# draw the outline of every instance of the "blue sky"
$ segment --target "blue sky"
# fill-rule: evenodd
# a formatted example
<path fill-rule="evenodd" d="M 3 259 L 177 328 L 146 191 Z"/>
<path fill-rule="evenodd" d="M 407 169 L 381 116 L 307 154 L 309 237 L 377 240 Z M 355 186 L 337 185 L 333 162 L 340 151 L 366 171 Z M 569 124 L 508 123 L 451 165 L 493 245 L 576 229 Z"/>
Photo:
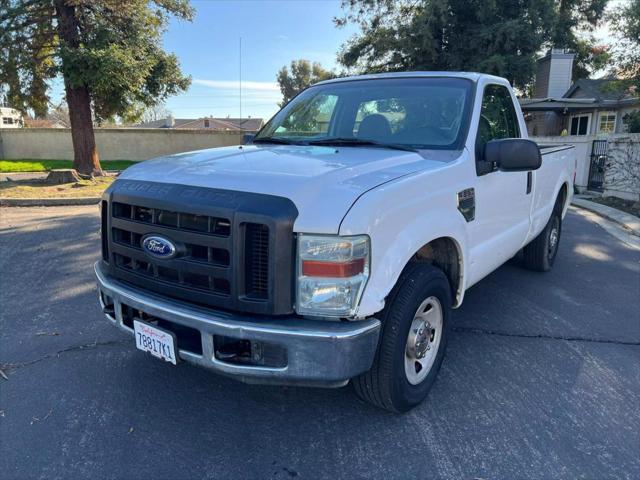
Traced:
<path fill-rule="evenodd" d="M 305 59 L 319 62 L 326 68 L 337 68 L 336 54 L 343 43 L 357 31 L 352 25 L 337 29 L 332 21 L 335 16 L 341 15 L 340 0 L 191 0 L 197 12 L 193 22 L 171 21 L 163 38 L 165 50 L 175 53 L 179 58 L 183 72 L 192 77 L 192 84 L 187 92 L 167 100 L 166 107 L 176 118 L 225 117 L 237 117 L 239 113 L 239 43 L 242 36 L 242 115 L 267 119 L 277 112 L 281 96 L 276 80 L 277 71 L 295 59 Z M 52 103 L 60 103 L 64 93 L 61 79 L 56 79 L 52 86 Z"/>
<path fill-rule="evenodd" d="M 184 72 L 192 76 L 192 84 L 188 92 L 168 100 L 165 105 L 178 118 L 200 117 L 209 115 L 219 117 L 239 115 L 239 38 L 242 37 L 243 116 L 268 118 L 278 110 L 277 103 L 282 99 L 275 79 L 277 71 L 292 60 L 302 58 L 320 62 L 327 67 L 336 67 L 336 53 L 343 42 L 354 33 L 353 28 L 336 29 L 331 19 L 341 13 L 340 0 L 254 0 L 202 0 L 191 2 L 197 11 L 193 23 L 172 21 L 164 38 L 165 49 L 178 55 Z"/>
<path fill-rule="evenodd" d="M 336 67 L 336 54 L 340 47 L 357 30 L 351 25 L 339 29 L 334 26 L 332 19 L 342 13 L 339 0 L 191 0 L 197 15 L 192 23 L 172 20 L 164 37 L 164 48 L 178 56 L 184 72 L 192 77 L 192 85 L 186 93 L 168 99 L 166 105 L 176 118 L 222 117 L 239 115 L 238 81 L 239 77 L 239 40 L 242 36 L 243 116 L 262 117 L 266 120 L 278 110 L 277 103 L 282 99 L 275 79 L 277 71 L 292 60 L 302 58 L 319 62 L 328 69 Z M 55 104 L 62 99 L 63 83 L 59 80 L 53 83 L 52 99 Z M 606 25 L 595 32 L 597 37 L 606 38 L 609 33 Z M 613 5 L 622 0 L 612 0 Z"/>

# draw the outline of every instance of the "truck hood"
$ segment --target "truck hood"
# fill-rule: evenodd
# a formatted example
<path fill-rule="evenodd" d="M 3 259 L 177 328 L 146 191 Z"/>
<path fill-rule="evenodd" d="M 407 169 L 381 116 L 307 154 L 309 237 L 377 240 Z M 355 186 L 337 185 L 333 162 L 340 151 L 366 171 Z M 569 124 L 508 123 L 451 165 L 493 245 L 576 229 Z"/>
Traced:
<path fill-rule="evenodd" d="M 461 152 L 441 151 L 424 151 L 417 153 L 376 148 L 346 147 L 302 146 L 287 145 L 278 146 L 260 146 L 226 147 L 178 154 L 142 162 L 125 170 L 119 178 L 196 186 L 268 194 L 289 198 L 297 207 L 299 214 L 294 226 L 295 231 L 311 233 L 337 233 L 342 219 L 359 196 L 377 186 L 415 172 L 444 166 L 443 161 L 454 159 Z"/>

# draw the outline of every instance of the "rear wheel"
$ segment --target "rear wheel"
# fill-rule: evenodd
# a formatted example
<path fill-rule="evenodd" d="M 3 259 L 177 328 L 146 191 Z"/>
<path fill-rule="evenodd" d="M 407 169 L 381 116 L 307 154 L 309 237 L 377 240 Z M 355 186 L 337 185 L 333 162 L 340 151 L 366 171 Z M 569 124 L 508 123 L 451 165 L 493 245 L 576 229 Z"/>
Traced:
<path fill-rule="evenodd" d="M 354 386 L 357 394 L 364 400 L 384 409 L 395 412 L 405 412 L 417 405 L 426 397 L 436 378 L 444 357 L 451 314 L 451 292 L 448 280 L 441 270 L 430 265 L 416 263 L 409 266 L 400 279 L 388 299 L 388 303 L 381 316 L 383 327 L 379 347 L 371 370 L 354 379 Z"/>
<path fill-rule="evenodd" d="M 562 228 L 562 221 L 561 208 L 556 204 L 550 219 L 541 233 L 530 243 L 524 249 L 524 266 L 531 270 L 545 272 L 551 270 L 556 259 Z"/>

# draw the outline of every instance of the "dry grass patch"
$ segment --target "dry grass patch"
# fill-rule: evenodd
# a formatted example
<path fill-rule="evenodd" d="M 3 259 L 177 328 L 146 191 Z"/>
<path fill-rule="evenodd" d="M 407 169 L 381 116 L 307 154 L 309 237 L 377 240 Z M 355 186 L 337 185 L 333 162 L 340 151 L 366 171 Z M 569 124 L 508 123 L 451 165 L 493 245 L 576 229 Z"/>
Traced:
<path fill-rule="evenodd" d="M 80 182 L 57 185 L 51 185 L 47 184 L 43 181 L 20 181 L 16 182 L 10 181 L 4 182 L 0 182 L 0 198 L 63 198 L 86 197 L 100 197 L 105 189 L 114 181 L 115 177 L 97 177 L 92 180 L 81 180 Z"/>

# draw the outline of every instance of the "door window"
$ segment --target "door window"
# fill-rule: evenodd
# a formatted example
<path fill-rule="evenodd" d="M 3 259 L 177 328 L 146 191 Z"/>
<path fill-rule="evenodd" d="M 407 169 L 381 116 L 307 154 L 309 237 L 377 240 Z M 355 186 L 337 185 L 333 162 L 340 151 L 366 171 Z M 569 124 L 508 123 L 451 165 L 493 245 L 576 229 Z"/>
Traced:
<path fill-rule="evenodd" d="M 509 90 L 505 86 L 492 84 L 485 87 L 482 100 L 478 132 L 475 145 L 477 174 L 482 175 L 489 173 L 494 170 L 495 166 L 483 161 L 484 146 L 488 141 L 507 138 L 520 138 L 520 130 L 516 113 Z"/>
<path fill-rule="evenodd" d="M 520 131 L 516 113 L 511 96 L 508 89 L 504 86 L 500 85 L 488 85 L 484 91 L 481 109 L 478 137 L 481 146 L 491 140 L 507 138 L 520 138 Z"/>

